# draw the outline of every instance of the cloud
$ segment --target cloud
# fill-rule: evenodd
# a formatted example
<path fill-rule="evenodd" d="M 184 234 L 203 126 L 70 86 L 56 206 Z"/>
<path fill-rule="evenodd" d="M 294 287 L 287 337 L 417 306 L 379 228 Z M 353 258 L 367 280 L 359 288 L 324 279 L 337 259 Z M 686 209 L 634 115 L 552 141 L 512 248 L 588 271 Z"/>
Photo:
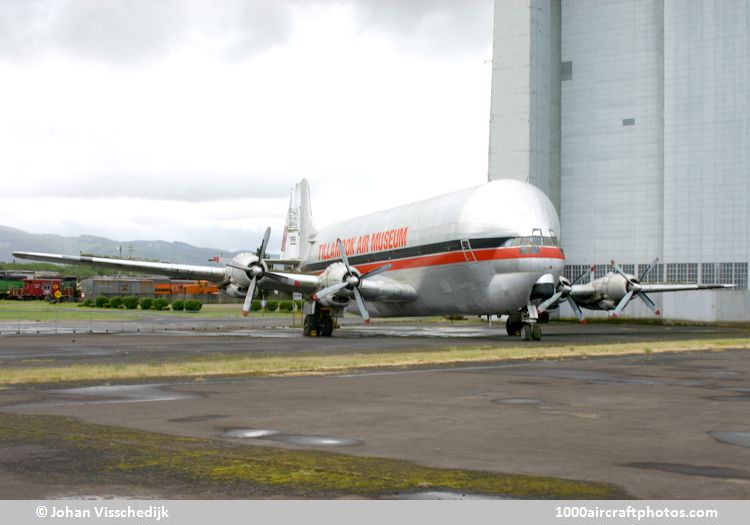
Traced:
<path fill-rule="evenodd" d="M 379 37 L 385 35 L 403 52 L 436 57 L 463 55 L 487 48 L 492 25 L 492 0 L 378 0 L 216 0 L 211 2 L 194 0 L 0 0 L 0 57 L 7 59 L 29 59 L 53 55 L 89 60 L 112 65 L 132 64 L 158 60 L 187 48 L 195 48 L 226 60 L 243 60 L 288 42 L 297 24 L 303 25 L 310 13 L 337 7 L 351 10 L 360 35 Z"/>
<path fill-rule="evenodd" d="M 287 42 L 293 29 L 289 2 L 270 0 L 219 0 L 212 2 L 191 0 L 0 0 L 0 58 L 28 59 L 41 56 L 58 55 L 110 64 L 128 64 L 157 60 L 185 48 L 196 47 L 214 55 L 228 59 L 244 59 Z"/>
<path fill-rule="evenodd" d="M 493 9 L 493 0 L 470 0 L 466 1 L 446 0 L 381 0 L 377 1 L 363 0 L 341 0 L 353 6 L 355 16 L 361 33 L 371 35 L 385 35 L 391 39 L 395 39 L 395 45 L 401 50 L 420 55 L 439 57 L 471 54 L 485 50 L 491 42 Z"/>

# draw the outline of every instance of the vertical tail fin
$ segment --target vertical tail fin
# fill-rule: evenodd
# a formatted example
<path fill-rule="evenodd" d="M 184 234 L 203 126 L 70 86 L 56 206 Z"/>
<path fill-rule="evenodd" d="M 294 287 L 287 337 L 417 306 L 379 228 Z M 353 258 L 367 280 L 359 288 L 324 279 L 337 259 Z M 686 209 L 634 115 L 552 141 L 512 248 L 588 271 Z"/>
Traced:
<path fill-rule="evenodd" d="M 281 246 L 281 259 L 305 259 L 311 248 L 311 241 L 315 236 L 317 232 L 312 219 L 309 185 L 306 179 L 302 179 L 291 191 L 290 200 Z"/>

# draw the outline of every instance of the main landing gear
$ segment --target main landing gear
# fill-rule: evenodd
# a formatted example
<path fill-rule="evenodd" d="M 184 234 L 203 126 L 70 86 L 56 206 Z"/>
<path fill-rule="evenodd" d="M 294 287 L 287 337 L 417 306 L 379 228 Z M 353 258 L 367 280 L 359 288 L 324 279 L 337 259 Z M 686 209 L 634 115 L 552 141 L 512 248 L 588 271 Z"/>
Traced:
<path fill-rule="evenodd" d="M 318 336 L 327 337 L 331 336 L 335 325 L 334 319 L 331 313 L 331 308 L 317 307 L 314 313 L 306 315 L 304 316 L 303 331 L 304 336 Z"/>
<path fill-rule="evenodd" d="M 540 323 L 548 322 L 549 318 L 548 314 L 544 313 L 540 315 L 538 313 L 534 318 L 525 311 L 524 312 L 509 316 L 506 322 L 506 331 L 509 336 L 519 336 L 524 340 L 529 341 L 534 340 L 536 341 L 541 340 L 542 334 Z M 533 313 L 536 314 L 535 310 Z"/>

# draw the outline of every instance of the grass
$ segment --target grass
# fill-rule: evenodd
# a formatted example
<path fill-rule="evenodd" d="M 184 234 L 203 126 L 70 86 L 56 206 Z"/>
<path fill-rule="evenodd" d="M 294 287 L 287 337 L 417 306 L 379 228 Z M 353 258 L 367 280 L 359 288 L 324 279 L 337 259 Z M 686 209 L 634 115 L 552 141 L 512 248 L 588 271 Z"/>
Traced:
<path fill-rule="evenodd" d="M 628 355 L 633 354 L 649 355 L 658 353 L 697 350 L 720 351 L 729 348 L 750 349 L 750 340 L 743 338 L 709 340 L 703 339 L 679 341 L 617 344 L 597 344 L 573 347 L 564 345 L 542 346 L 527 344 L 510 347 L 494 347 L 490 345 L 471 347 L 450 347 L 434 350 L 401 350 L 388 352 L 339 354 L 314 354 L 252 357 L 219 355 L 179 361 L 92 365 L 46 366 L 41 362 L 32 367 L 8 368 L 0 369 L 0 386 L 28 384 L 48 384 L 72 382 L 146 380 L 161 378 L 199 378 L 229 376 L 280 376 L 334 374 L 369 369 L 385 369 L 436 365 L 445 366 L 505 360 L 538 359 L 554 359 L 576 357 Z"/>
<path fill-rule="evenodd" d="M 59 303 L 53 304 L 42 301 L 26 301 L 0 300 L 0 321 L 106 321 L 145 321 L 158 318 L 195 319 L 243 318 L 241 304 L 235 303 L 213 304 L 204 304 L 200 312 L 142 310 L 138 309 L 134 310 L 87 307 L 79 307 L 77 303 Z M 284 312 L 261 312 L 251 314 L 256 317 L 279 318 L 291 318 L 292 314 Z M 299 318 L 301 313 L 294 314 Z"/>
<path fill-rule="evenodd" d="M 621 499 L 629 496 L 620 489 L 611 485 L 547 477 L 426 467 L 404 461 L 307 450 L 295 450 L 233 444 L 222 441 L 179 437 L 128 429 L 91 424 L 64 417 L 0 414 L 0 442 L 2 446 L 37 444 L 54 451 L 55 461 L 50 461 L 48 454 L 2 465 L 26 476 L 43 476 L 42 482 L 51 480 L 75 485 L 81 480 L 99 485 L 131 483 L 160 489 L 166 486 L 218 498 L 236 497 L 247 498 L 279 497 L 326 498 L 349 495 L 373 498 L 390 494 L 442 490 L 519 498 L 552 499 Z"/>

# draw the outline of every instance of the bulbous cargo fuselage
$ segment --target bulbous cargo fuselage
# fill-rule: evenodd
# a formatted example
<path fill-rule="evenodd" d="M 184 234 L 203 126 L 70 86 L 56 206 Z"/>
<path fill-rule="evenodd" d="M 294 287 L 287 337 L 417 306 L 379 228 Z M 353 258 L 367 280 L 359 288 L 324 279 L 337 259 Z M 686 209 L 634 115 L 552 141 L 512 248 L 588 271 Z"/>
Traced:
<path fill-rule="evenodd" d="M 308 257 L 301 265 L 302 270 L 322 272 L 340 259 L 337 239 L 342 239 L 350 262 L 361 274 L 385 264 L 391 264 L 390 270 L 371 279 L 408 283 L 418 291 L 413 300 L 396 302 L 374 301 L 367 303 L 373 317 L 463 314 L 471 315 L 514 313 L 527 304 L 532 287 L 544 276 L 551 282 L 556 282 L 565 260 L 557 239 L 559 220 L 553 205 L 539 189 L 529 184 L 513 180 L 498 180 L 479 186 L 340 222 L 323 229 L 315 237 Z"/>

